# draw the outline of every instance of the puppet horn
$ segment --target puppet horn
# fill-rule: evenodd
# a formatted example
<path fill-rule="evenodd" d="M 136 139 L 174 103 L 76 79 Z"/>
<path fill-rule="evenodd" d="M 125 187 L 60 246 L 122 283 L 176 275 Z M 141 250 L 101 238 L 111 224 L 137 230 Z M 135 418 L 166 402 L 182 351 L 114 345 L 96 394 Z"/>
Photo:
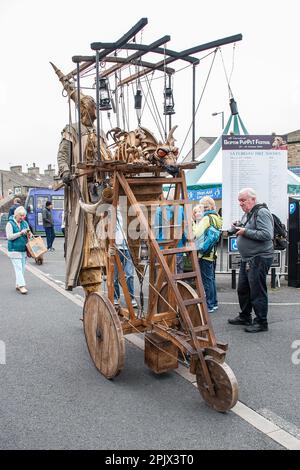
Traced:
<path fill-rule="evenodd" d="M 77 94 L 76 89 L 73 83 L 71 83 L 61 71 L 61 70 L 56 67 L 52 62 L 50 62 L 55 72 L 67 93 L 70 99 L 72 99 L 77 105 Z M 84 96 L 81 92 L 80 94 L 80 98 L 81 100 Z"/>

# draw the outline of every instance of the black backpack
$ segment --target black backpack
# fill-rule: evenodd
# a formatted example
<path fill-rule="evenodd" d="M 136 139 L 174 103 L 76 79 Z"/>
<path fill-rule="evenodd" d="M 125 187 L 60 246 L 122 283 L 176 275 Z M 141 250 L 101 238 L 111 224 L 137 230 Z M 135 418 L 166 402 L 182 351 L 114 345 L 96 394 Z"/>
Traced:
<path fill-rule="evenodd" d="M 273 214 L 272 213 L 274 224 L 274 236 L 273 241 L 274 249 L 277 250 L 285 250 L 287 247 L 287 232 L 286 227 L 281 221 L 277 215 Z"/>
<path fill-rule="evenodd" d="M 274 233 L 273 242 L 274 250 L 285 250 L 287 247 L 288 242 L 287 241 L 287 232 L 286 227 L 281 221 L 278 216 L 272 213 L 273 220 L 274 226 Z M 257 214 L 259 210 L 259 209 L 263 207 L 268 208 L 266 204 L 263 203 L 256 206 L 254 212 L 255 223 L 256 225 Z"/>

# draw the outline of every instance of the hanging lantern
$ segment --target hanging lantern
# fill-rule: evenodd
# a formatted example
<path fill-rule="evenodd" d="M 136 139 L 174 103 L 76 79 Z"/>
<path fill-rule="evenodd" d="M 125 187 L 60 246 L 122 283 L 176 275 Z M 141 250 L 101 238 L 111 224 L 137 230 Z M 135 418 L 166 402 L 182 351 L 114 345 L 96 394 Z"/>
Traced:
<path fill-rule="evenodd" d="M 144 266 L 149 264 L 149 251 L 148 246 L 145 240 L 141 240 L 141 243 L 139 249 L 139 264 Z"/>
<path fill-rule="evenodd" d="M 175 114 L 174 108 L 174 104 L 173 93 L 172 88 L 168 87 L 166 87 L 164 93 L 164 115 L 170 115 Z"/>
<path fill-rule="evenodd" d="M 112 109 L 110 101 L 109 91 L 108 84 L 108 80 L 105 78 L 100 78 L 99 83 L 99 108 L 101 111 L 110 110 Z"/>
<path fill-rule="evenodd" d="M 238 113 L 237 104 L 235 100 L 233 99 L 235 98 L 231 98 L 230 100 L 230 104 L 231 114 L 233 115 L 237 115 Z"/>
<path fill-rule="evenodd" d="M 136 95 L 134 97 L 134 106 L 136 110 L 141 110 L 142 106 L 142 94 L 141 90 L 137 89 Z"/>
<path fill-rule="evenodd" d="M 137 89 L 136 94 L 134 97 L 134 107 L 136 111 L 138 122 L 139 126 L 140 125 L 141 117 L 142 99 L 142 93 L 140 89 Z"/>

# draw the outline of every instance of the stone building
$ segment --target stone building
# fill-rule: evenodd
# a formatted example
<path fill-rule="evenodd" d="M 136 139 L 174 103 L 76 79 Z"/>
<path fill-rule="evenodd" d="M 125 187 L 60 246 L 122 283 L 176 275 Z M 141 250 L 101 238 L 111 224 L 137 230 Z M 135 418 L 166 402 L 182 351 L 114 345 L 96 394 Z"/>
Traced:
<path fill-rule="evenodd" d="M 26 170 L 28 171 L 24 173 L 21 165 L 10 166 L 10 170 L 0 170 L 0 199 L 4 199 L 11 195 L 18 196 L 26 196 L 28 192 L 29 188 L 47 188 L 53 185 L 54 181 L 53 178 L 55 174 L 55 170 L 50 164 L 47 169 L 45 169 L 43 174 L 40 173 L 40 169 L 34 164 Z"/>
<path fill-rule="evenodd" d="M 300 129 L 295 131 L 294 131 L 287 134 L 288 150 L 288 167 L 291 169 L 295 168 L 295 171 L 297 174 L 296 168 L 299 167 L 299 174 L 300 172 Z"/>

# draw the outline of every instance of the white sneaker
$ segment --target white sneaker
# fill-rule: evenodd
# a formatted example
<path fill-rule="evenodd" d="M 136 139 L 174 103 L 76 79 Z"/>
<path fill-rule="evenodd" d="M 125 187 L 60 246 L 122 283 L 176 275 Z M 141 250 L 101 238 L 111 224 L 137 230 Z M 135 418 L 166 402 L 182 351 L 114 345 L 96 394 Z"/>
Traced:
<path fill-rule="evenodd" d="M 133 299 L 132 298 L 131 303 L 133 307 L 133 308 L 137 308 L 138 306 L 138 305 L 135 299 Z"/>
<path fill-rule="evenodd" d="M 25 286 L 21 286 L 17 289 L 23 294 L 27 294 L 28 291 Z"/>

